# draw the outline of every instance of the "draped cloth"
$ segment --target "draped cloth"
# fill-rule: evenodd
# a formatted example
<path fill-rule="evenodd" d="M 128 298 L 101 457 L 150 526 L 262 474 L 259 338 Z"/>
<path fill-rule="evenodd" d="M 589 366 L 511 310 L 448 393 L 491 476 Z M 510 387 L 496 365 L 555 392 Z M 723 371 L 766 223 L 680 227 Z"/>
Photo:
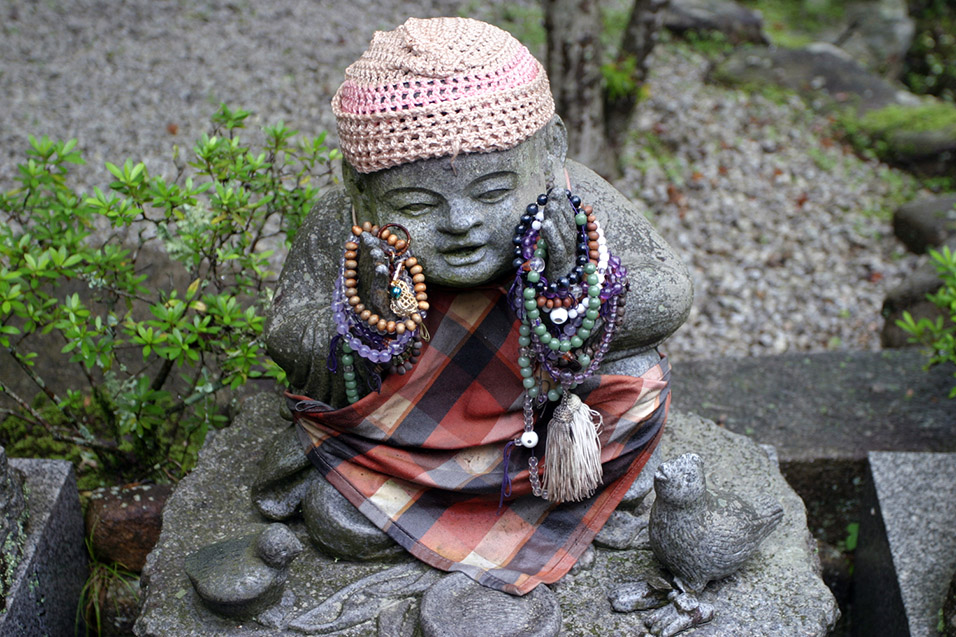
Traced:
<path fill-rule="evenodd" d="M 604 422 L 601 438 L 604 481 L 595 494 L 582 502 L 556 504 L 532 495 L 528 469 L 530 450 L 514 445 L 506 468 L 505 446 L 523 433 L 523 386 L 518 364 L 518 324 L 501 287 L 431 295 L 426 325 L 432 336 L 411 373 L 387 375 L 379 389 L 347 407 L 334 410 L 324 403 L 289 394 L 287 398 L 308 456 L 324 477 L 370 520 L 419 560 L 441 570 L 463 572 L 485 586 L 522 596 L 540 583 L 553 583 L 569 571 L 620 502 L 659 442 L 669 403 L 669 367 L 665 358 L 640 377 L 596 374 L 573 390 L 591 407 L 602 414 Z M 543 466 L 549 407 L 534 425 L 541 439 L 535 449 Z M 499 506 L 504 470 L 512 479 L 511 495 Z"/>

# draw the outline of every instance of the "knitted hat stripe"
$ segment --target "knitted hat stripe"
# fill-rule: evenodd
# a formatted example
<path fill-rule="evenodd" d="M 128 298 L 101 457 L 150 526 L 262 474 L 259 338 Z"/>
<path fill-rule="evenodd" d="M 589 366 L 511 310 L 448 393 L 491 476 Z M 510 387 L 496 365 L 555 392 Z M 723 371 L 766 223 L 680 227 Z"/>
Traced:
<path fill-rule="evenodd" d="M 429 78 L 412 79 L 399 84 L 390 84 L 373 87 L 364 86 L 348 80 L 342 85 L 339 106 L 343 112 L 354 114 L 384 113 L 423 107 L 429 104 L 459 100 L 518 88 L 530 84 L 538 75 L 540 66 L 526 48 L 518 51 L 513 61 L 504 68 L 483 74 L 468 74 L 439 79 Z"/>
<path fill-rule="evenodd" d="M 420 160 L 464 153 L 506 150 L 529 138 L 552 118 L 555 109 L 546 74 L 540 63 L 511 34 L 489 24 L 465 18 L 440 18 L 421 20 L 411 18 L 392 32 L 377 32 L 365 54 L 347 69 L 345 81 L 333 97 L 332 108 L 337 120 L 340 147 L 346 160 L 359 172 L 368 173 Z"/>

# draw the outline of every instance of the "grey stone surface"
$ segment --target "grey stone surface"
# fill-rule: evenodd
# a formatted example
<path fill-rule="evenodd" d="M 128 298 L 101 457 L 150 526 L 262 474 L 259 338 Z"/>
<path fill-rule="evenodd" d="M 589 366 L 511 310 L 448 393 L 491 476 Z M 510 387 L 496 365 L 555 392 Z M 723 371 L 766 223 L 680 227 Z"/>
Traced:
<path fill-rule="evenodd" d="M 956 194 L 946 194 L 912 201 L 902 205 L 894 212 L 893 221 L 894 234 L 913 252 L 922 253 L 931 248 L 940 247 L 956 230 Z"/>
<path fill-rule="evenodd" d="M 746 8 L 729 0 L 670 0 L 664 11 L 663 24 L 666 28 L 676 33 L 693 32 L 711 32 L 716 31 L 724 34 L 733 43 L 747 42 L 767 44 L 769 40 L 763 30 L 763 20 L 760 13 Z"/>
<path fill-rule="evenodd" d="M 885 154 L 888 160 L 918 174 L 933 176 L 950 176 L 956 168 L 956 126 L 947 125 L 943 127 L 929 130 L 910 130 L 903 128 L 893 128 L 880 136 L 886 147 Z M 910 117 L 916 117 L 915 113 Z"/>
<path fill-rule="evenodd" d="M 775 48 L 739 48 L 714 68 L 713 77 L 721 82 L 733 85 L 756 86 L 767 84 L 776 84 L 805 95 L 813 91 L 823 92 L 837 103 L 855 105 L 861 112 L 897 103 L 900 99 L 899 91 L 885 79 L 867 70 L 839 48 L 825 43 L 816 43 L 807 47 L 795 49 Z"/>
<path fill-rule="evenodd" d="M 644 515 L 640 515 L 622 510 L 618 510 L 613 512 L 600 532 L 595 536 L 594 543 L 600 547 L 620 550 L 624 549 L 646 547 L 647 537 L 647 510 L 643 511 Z"/>
<path fill-rule="evenodd" d="M 882 449 L 956 451 L 956 402 L 945 399 L 953 382 L 953 367 L 943 366 L 924 371 L 925 355 L 914 349 L 877 352 L 837 352 L 687 361 L 672 371 L 674 408 L 699 413 L 738 433 L 745 434 L 759 442 L 776 446 L 781 463 L 810 462 L 821 459 L 864 461 L 868 451 Z"/>
<path fill-rule="evenodd" d="M 285 520 L 295 514 L 309 488 L 314 475 L 310 463 L 303 453 L 294 427 L 290 424 L 278 435 L 268 443 L 267 451 L 259 464 L 259 470 L 252 484 L 252 496 L 256 506 L 262 515 L 272 520 Z"/>
<path fill-rule="evenodd" d="M 407 555 L 385 564 L 335 559 L 309 546 L 290 566 L 283 600 L 253 621 L 226 620 L 204 608 L 182 568 L 185 556 L 210 543 L 257 532 L 265 523 L 252 504 L 248 484 L 253 480 L 269 439 L 288 425 L 276 417 L 279 398 L 263 395 L 248 401 L 235 423 L 207 440 L 196 469 L 178 485 L 164 513 L 163 533 L 155 550 L 150 554 L 144 574 L 146 597 L 136 628 L 136 635 L 291 635 L 303 633 L 345 635 L 411 635 L 417 628 L 421 596 L 448 575 L 424 566 Z M 698 417 L 673 412 L 662 442 L 664 458 L 690 449 L 706 455 L 714 484 L 723 489 L 731 485 L 748 493 L 769 492 L 783 504 L 786 518 L 748 565 L 736 575 L 708 587 L 702 599 L 716 604 L 718 615 L 711 624 L 696 629 L 703 635 L 771 634 L 778 635 L 824 635 L 837 616 L 835 602 L 819 577 L 802 503 L 759 447 Z M 563 630 L 566 635 L 590 634 L 597 626 L 603 634 L 632 634 L 642 626 L 641 613 L 614 613 L 607 598 L 611 585 L 657 572 L 657 564 L 649 550 L 615 550 L 590 548 L 572 574 L 550 588 L 560 604 Z M 288 526 L 303 543 L 308 543 L 305 524 L 293 518 Z M 481 631 L 494 635 L 494 628 L 485 620 Z"/>
<path fill-rule="evenodd" d="M 852 625 L 855 635 L 909 635 L 913 637 L 930 637 L 936 635 L 941 610 L 956 567 L 956 500 L 952 497 L 956 480 L 956 453 L 920 453 L 874 452 L 869 454 L 871 484 L 864 511 L 855 563 L 856 588 L 854 598 Z"/>
<path fill-rule="evenodd" d="M 0 635 L 73 635 L 80 592 L 87 576 L 87 554 L 84 546 L 83 521 L 72 466 L 69 462 L 56 460 L 11 459 L 9 464 L 24 476 L 23 482 L 29 516 L 26 524 L 22 558 L 15 572 L 11 591 L 6 600 L 5 612 L 0 617 Z"/>

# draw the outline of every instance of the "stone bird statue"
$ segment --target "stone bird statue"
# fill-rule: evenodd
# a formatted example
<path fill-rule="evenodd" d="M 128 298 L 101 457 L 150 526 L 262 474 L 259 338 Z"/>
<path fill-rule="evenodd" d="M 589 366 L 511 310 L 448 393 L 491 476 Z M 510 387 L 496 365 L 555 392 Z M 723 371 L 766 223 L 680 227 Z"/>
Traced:
<path fill-rule="evenodd" d="M 652 633 L 668 637 L 687 628 L 710 620 L 713 616 L 713 606 L 697 601 L 697 596 L 709 582 L 725 577 L 735 572 L 750 558 L 783 518 L 783 508 L 775 502 L 755 506 L 739 498 L 736 494 L 707 489 L 702 458 L 695 453 L 686 453 L 678 458 L 662 463 L 655 476 L 656 499 L 651 509 L 649 521 L 649 541 L 655 556 L 673 574 L 676 589 L 670 596 L 673 603 L 652 613 L 646 624 Z"/>
<path fill-rule="evenodd" d="M 302 544 L 287 526 L 275 522 L 269 525 L 260 533 L 223 541 L 202 548 L 186 557 L 185 569 L 195 589 L 206 606 L 221 615 L 240 618 L 253 616 L 279 601 L 288 572 L 288 566 L 303 550 Z"/>

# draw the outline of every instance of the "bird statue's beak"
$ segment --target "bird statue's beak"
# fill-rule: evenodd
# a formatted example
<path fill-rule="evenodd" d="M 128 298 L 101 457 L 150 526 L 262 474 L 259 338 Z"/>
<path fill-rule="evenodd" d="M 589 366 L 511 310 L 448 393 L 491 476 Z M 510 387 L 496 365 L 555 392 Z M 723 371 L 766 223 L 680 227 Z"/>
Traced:
<path fill-rule="evenodd" d="M 668 482 L 668 477 L 664 470 L 663 463 L 657 470 L 654 477 L 656 482 Z"/>

